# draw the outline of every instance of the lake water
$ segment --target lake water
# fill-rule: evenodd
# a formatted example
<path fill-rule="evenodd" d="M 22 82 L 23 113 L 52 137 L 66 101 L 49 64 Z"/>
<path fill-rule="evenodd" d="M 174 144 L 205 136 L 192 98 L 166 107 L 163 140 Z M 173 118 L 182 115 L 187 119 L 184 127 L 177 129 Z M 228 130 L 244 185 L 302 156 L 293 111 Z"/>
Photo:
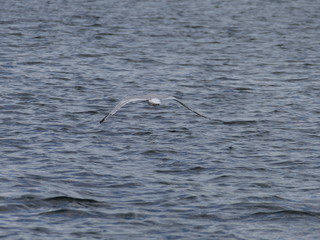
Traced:
<path fill-rule="evenodd" d="M 0 14 L 0 214 L 0 238 L 5 239 L 268 239 L 319 239 L 320 235 L 320 37 L 320 3 L 312 0 L 275 1 L 221 0 L 177 0 L 173 1 L 137 0 L 52 0 L 44 1 L 2 0 Z M 119 101 L 127 96 L 148 93 L 174 95 L 193 108 L 214 120 L 199 117 L 173 101 L 166 101 L 160 106 L 154 107 L 142 102 L 129 104 L 100 126 L 99 121 Z"/>

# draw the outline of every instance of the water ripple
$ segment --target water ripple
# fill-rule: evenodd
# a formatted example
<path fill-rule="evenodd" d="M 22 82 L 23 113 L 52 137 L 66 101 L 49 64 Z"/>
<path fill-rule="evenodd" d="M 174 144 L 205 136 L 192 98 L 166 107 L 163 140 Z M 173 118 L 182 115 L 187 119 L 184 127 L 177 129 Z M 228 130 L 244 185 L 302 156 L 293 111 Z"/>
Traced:
<path fill-rule="evenodd" d="M 0 24 L 0 145 L 0 186 L 0 237 L 10 239 L 250 239 L 319 239 L 319 233 L 319 113 L 319 4 L 315 1 L 240 1 L 236 5 L 229 1 L 99 1 L 57 1 L 3 1 Z M 139 95 L 148 93 L 174 95 L 186 101 L 213 120 L 205 121 L 170 103 L 157 108 L 135 103 L 101 126 L 98 121 L 118 101 L 127 95 Z"/>

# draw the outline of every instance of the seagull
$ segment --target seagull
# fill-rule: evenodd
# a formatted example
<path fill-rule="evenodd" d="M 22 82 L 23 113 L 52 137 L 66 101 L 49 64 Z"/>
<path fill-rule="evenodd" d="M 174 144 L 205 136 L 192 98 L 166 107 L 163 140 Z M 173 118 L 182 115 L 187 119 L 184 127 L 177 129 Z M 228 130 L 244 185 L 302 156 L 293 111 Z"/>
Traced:
<path fill-rule="evenodd" d="M 147 101 L 148 104 L 154 106 L 160 105 L 161 104 L 161 100 L 173 100 L 179 103 L 186 108 L 199 116 L 210 119 L 202 114 L 201 114 L 194 110 L 189 107 L 179 99 L 173 96 L 158 95 L 148 94 L 150 95 L 145 95 L 128 97 L 119 102 L 111 111 L 111 112 L 106 115 L 100 122 L 100 124 L 102 123 L 108 118 L 113 115 L 122 107 L 127 104 L 132 102 L 143 101 Z"/>

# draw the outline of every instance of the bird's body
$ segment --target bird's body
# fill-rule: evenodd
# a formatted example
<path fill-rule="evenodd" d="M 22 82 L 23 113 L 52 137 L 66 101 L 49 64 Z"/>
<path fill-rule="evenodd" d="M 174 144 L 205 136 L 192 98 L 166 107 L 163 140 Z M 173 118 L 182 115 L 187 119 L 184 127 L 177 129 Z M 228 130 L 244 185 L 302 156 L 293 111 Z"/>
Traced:
<path fill-rule="evenodd" d="M 209 118 L 197 112 L 186 105 L 180 100 L 177 98 L 173 96 L 157 95 L 150 94 L 150 95 L 133 96 L 131 97 L 126 98 L 118 103 L 111 111 L 111 112 L 106 115 L 100 122 L 100 123 L 104 122 L 107 118 L 115 114 L 120 108 L 129 103 L 139 101 L 147 101 L 149 105 L 153 105 L 154 106 L 159 105 L 161 104 L 161 100 L 174 100 L 182 105 L 191 111 L 200 116 L 205 118 Z"/>
<path fill-rule="evenodd" d="M 148 100 L 148 104 L 150 105 L 157 106 L 155 105 L 160 105 L 161 103 L 160 99 L 158 98 L 150 98 L 152 99 Z"/>

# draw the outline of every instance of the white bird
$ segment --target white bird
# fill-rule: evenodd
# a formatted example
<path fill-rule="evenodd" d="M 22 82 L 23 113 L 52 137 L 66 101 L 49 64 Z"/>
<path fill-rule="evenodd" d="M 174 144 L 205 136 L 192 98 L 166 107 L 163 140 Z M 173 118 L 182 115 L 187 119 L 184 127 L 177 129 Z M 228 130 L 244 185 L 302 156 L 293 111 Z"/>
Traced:
<path fill-rule="evenodd" d="M 102 123 L 108 118 L 116 113 L 120 108 L 129 103 L 139 101 L 146 101 L 151 105 L 159 105 L 161 104 L 161 100 L 174 100 L 179 103 L 183 106 L 187 108 L 187 109 L 200 116 L 206 118 L 210 119 L 209 118 L 203 115 L 192 109 L 185 104 L 180 100 L 173 96 L 155 95 L 152 94 L 148 95 L 134 96 L 126 98 L 121 101 L 112 109 L 110 113 L 109 113 L 100 121 L 100 125 Z"/>

